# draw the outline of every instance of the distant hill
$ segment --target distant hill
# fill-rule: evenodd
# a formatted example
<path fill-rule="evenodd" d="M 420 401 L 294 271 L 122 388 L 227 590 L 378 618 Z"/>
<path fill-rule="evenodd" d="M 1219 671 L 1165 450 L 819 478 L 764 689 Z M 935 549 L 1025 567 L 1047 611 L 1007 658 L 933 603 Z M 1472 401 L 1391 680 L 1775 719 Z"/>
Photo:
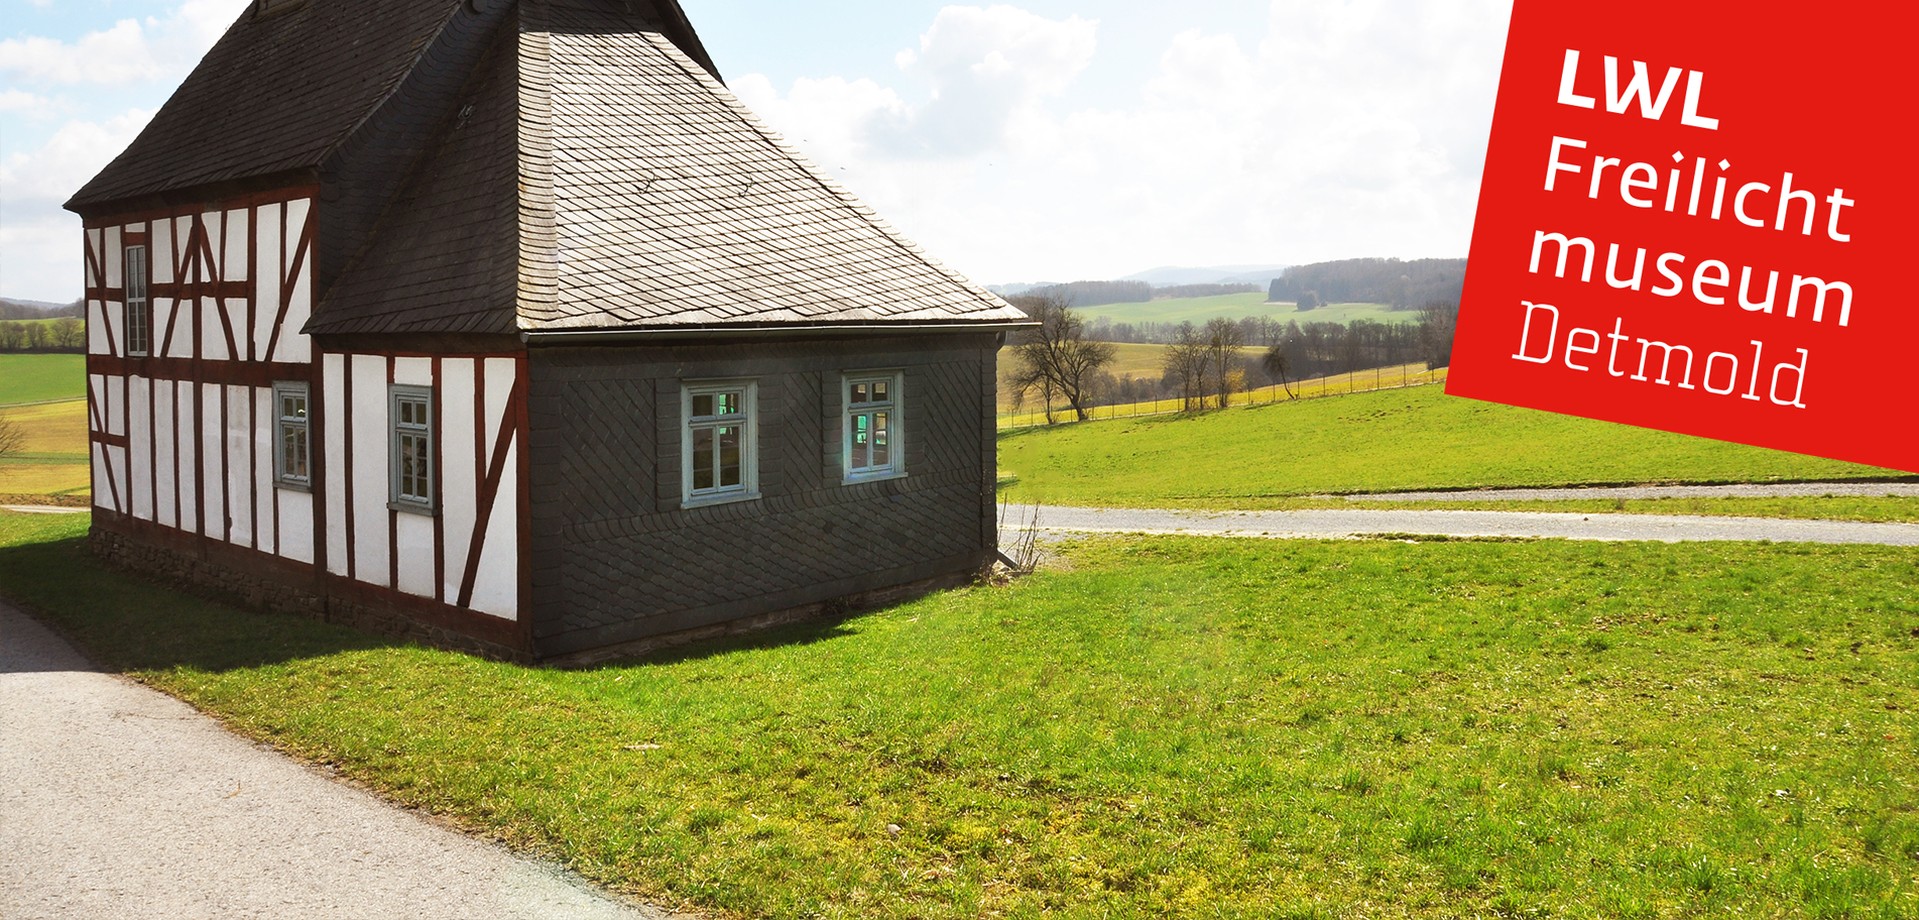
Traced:
<path fill-rule="evenodd" d="M 84 302 L 79 300 L 66 304 L 61 304 L 24 299 L 0 297 L 0 320 L 33 320 L 67 316 L 84 317 Z"/>
<path fill-rule="evenodd" d="M 1143 281 L 1157 287 L 1198 284 L 1233 284 L 1250 283 L 1264 287 L 1287 267 L 1283 265 L 1227 265 L 1229 266 L 1195 267 L 1165 266 L 1126 276 L 1119 281 Z"/>

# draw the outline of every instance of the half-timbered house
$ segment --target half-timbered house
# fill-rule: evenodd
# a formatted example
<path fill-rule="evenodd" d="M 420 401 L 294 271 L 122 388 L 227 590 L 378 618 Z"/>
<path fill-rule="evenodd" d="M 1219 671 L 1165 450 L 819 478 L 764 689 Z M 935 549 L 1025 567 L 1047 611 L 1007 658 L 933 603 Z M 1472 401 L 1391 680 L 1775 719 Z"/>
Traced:
<path fill-rule="evenodd" d="M 226 590 L 260 604 L 519 658 L 547 658 L 774 617 L 973 572 L 995 554 L 994 357 L 1005 333 L 1025 317 L 919 251 L 767 130 L 729 93 L 674 0 L 255 0 L 132 144 L 67 204 L 83 217 L 89 342 L 87 365 L 96 551 L 127 565 Z"/>

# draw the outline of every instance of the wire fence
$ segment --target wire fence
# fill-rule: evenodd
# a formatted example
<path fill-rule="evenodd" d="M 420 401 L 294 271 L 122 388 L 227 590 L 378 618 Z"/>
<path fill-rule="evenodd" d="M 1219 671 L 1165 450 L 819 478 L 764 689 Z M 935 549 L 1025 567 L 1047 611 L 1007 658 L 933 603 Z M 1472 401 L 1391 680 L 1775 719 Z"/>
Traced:
<path fill-rule="evenodd" d="M 1265 405 L 1296 399 L 1307 399 L 1443 383 L 1447 375 L 1447 368 L 1428 370 L 1422 362 L 1389 367 L 1383 367 L 1293 381 L 1286 387 L 1276 384 L 1238 392 L 1231 395 L 1228 405 L 1234 407 Z M 1189 411 L 1181 397 L 1170 397 L 1130 403 L 1089 407 L 1087 421 L 1175 414 Z M 1043 409 L 1024 409 L 998 415 L 998 429 L 1005 430 L 1078 421 L 1072 409 L 1056 401 L 1051 412 L 1051 420 Z M 1206 400 L 1206 409 L 1216 407 L 1210 395 Z"/>

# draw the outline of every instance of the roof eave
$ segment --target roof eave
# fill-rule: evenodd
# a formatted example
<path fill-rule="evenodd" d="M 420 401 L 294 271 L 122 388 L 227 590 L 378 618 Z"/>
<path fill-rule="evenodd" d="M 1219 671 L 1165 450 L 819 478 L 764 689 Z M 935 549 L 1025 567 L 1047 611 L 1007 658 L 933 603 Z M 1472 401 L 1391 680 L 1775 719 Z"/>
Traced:
<path fill-rule="evenodd" d="M 927 323 L 734 324 L 718 326 L 522 330 L 519 337 L 527 345 L 606 344 L 665 342 L 696 339 L 805 338 L 970 333 L 1000 333 L 1040 325 L 1033 321 L 996 320 L 990 321 Z"/>

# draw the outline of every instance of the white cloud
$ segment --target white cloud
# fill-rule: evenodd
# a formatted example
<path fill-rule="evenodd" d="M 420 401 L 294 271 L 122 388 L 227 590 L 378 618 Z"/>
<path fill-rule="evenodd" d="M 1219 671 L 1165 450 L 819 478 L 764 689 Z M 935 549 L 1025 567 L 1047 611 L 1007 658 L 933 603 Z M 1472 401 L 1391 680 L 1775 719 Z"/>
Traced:
<path fill-rule="evenodd" d="M 1059 93 L 1088 66 L 1095 47 L 1093 22 L 1046 19 L 1009 7 L 947 8 L 903 60 L 904 76 L 929 78 L 935 94 L 919 105 L 872 81 L 802 80 L 782 95 L 761 77 L 741 97 L 929 250 L 984 281 L 1109 277 L 1164 263 L 1300 262 L 1368 255 L 1464 255 L 1468 240 L 1511 0 L 1456 0 L 1443 4 L 1279 0 L 1271 5 L 1265 34 L 1252 38 L 1188 31 L 1169 38 L 1137 98 L 1108 108 L 1064 111 Z"/>
<path fill-rule="evenodd" d="M 1004 140 L 1009 128 L 1047 98 L 1064 90 L 1091 62 L 1096 46 L 1097 22 L 1076 17 L 1055 21 L 1007 5 L 985 7 L 949 6 L 941 10 L 915 50 L 902 51 L 896 59 L 904 75 L 931 85 L 931 101 L 915 110 L 892 108 L 870 114 L 871 141 L 896 153 L 936 157 L 979 153 Z"/>
<path fill-rule="evenodd" d="M 12 155 L 0 164 L 0 248 L 0 293 L 62 303 L 80 296 L 80 219 L 60 209 L 60 204 L 116 156 L 149 121 L 153 112 L 133 109 L 102 123 L 76 121 L 60 126 L 44 145 L 34 151 Z"/>
<path fill-rule="evenodd" d="M 246 5 L 246 0 L 187 0 L 164 17 L 119 20 L 107 29 L 87 33 L 70 42 L 32 35 L 0 41 L 0 71 L 12 81 L 44 86 L 123 85 L 182 78 Z"/>

